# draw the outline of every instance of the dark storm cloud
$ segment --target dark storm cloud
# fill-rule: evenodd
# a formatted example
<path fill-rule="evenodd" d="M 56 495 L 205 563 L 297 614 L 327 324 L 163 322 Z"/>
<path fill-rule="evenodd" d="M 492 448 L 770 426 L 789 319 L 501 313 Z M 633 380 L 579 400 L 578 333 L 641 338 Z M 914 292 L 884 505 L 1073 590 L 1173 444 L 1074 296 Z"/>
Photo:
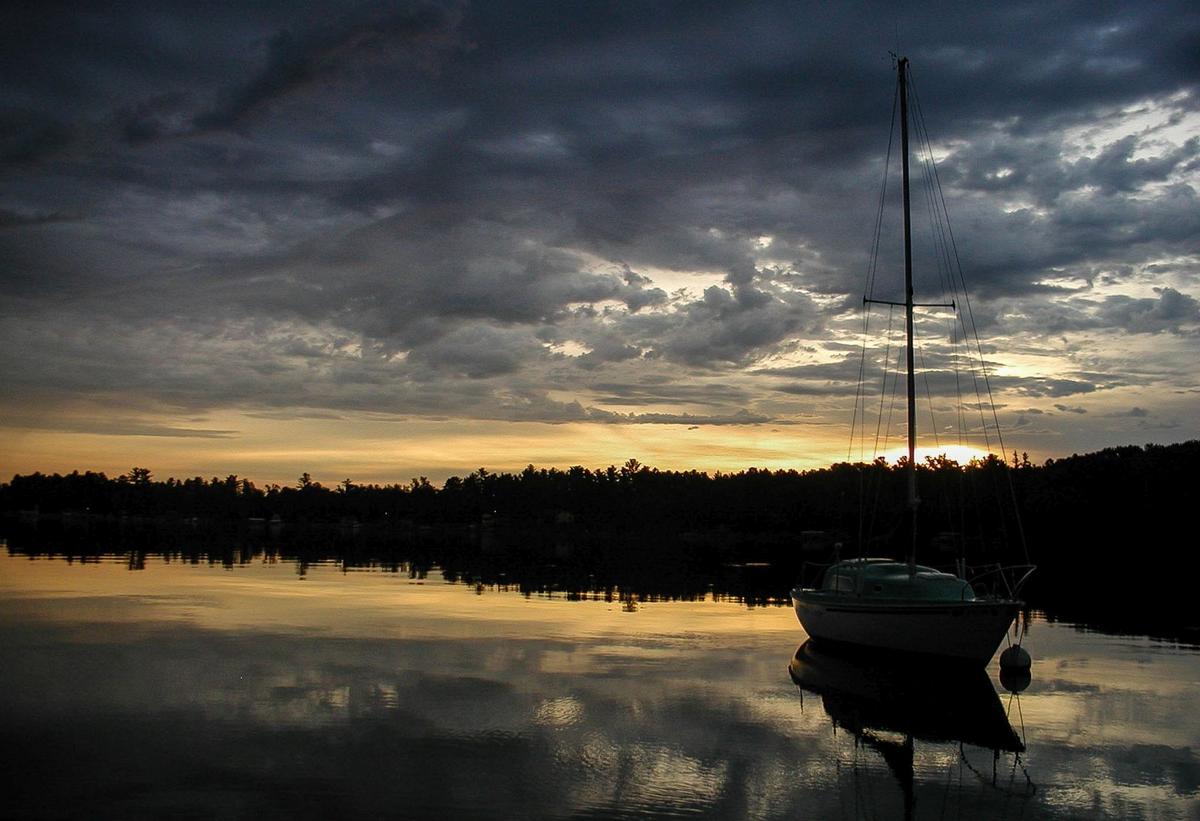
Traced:
<path fill-rule="evenodd" d="M 49 213 L 22 214 L 0 208 L 0 229 L 40 225 L 68 221 L 79 218 L 71 215 L 56 212 Z"/>
<path fill-rule="evenodd" d="M 266 65 L 244 85 L 226 93 L 216 106 L 196 117 L 195 126 L 199 129 L 235 127 L 282 98 L 300 93 L 349 73 L 359 66 L 373 62 L 400 62 L 427 71 L 434 71 L 441 51 L 461 44 L 455 30 L 461 17 L 457 10 L 422 3 L 411 7 L 370 14 L 363 19 L 311 29 L 298 35 L 285 28 L 268 40 Z"/>
<path fill-rule="evenodd" d="M 1143 7 L 1028 3 L 985 9 L 908 8 L 902 21 L 884 4 L 806 8 L 780 4 L 422 3 L 131 5 L 117 12 L 68 8 L 6 11 L 0 50 L 3 191 L 0 201 L 1 372 L 10 388 L 50 397 L 129 391 L 181 407 L 370 411 L 512 419 L 732 423 L 780 418 L 755 406 L 770 392 L 807 401 L 854 394 L 857 360 L 740 375 L 817 337 L 844 340 L 840 319 L 862 288 L 891 95 L 888 50 L 897 44 L 912 57 L 920 104 L 936 146 L 981 329 L 995 332 L 1023 305 L 1022 321 L 1037 334 L 1094 331 L 1189 336 L 1200 321 L 1195 294 L 1200 140 L 1175 133 L 1195 121 L 1200 93 L 1200 14 L 1184 3 Z M 1112 381 L 1036 376 L 995 380 L 998 387 L 1045 399 L 1090 392 Z M 1156 298 L 1118 292 L 1139 278 L 1155 278 Z M 661 404 L 681 412 L 618 413 L 606 407 Z M 1103 296 L 1050 281 L 1112 282 Z M 696 377 L 727 377 L 707 395 L 687 383 Z M 936 395 L 947 391 L 945 363 L 933 363 Z M 895 270 L 896 248 L 888 247 L 880 270 Z M 578 394 L 579 401 L 548 400 L 549 390 Z"/>

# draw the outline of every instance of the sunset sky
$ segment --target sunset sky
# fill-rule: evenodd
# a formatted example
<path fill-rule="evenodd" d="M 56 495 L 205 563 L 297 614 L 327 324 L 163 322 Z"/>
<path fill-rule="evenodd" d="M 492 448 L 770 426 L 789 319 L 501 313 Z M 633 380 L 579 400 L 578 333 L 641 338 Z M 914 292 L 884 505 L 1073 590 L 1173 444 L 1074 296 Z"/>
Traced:
<path fill-rule="evenodd" d="M 860 313 L 894 101 L 893 51 L 910 57 L 1008 447 L 1040 460 L 1119 444 L 1180 441 L 1200 436 L 1200 16 L 1194 3 L 903 4 L 887 3 L 161 3 L 8 7 L 0 16 L 0 472 L 151 469 L 156 477 L 230 474 L 291 484 L 302 470 L 322 481 L 388 482 L 525 466 L 617 465 L 632 457 L 660 468 L 818 467 L 847 457 L 862 343 Z M 947 442 L 980 435 L 952 412 L 947 323 L 931 312 L 917 324 L 933 385 L 921 425 Z M 888 211 L 879 277 L 896 274 L 896 217 Z M 918 256 L 917 288 L 932 275 Z M 893 419 L 888 448 L 904 435 Z"/>

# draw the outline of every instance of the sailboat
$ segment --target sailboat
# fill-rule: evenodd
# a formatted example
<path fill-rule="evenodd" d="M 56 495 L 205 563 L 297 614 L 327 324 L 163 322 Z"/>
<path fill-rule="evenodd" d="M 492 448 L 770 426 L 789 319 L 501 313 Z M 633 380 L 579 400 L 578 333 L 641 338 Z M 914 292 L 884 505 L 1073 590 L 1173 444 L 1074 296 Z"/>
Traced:
<path fill-rule="evenodd" d="M 954 307 L 953 303 L 914 303 L 909 177 L 908 58 L 897 58 L 902 165 L 905 301 L 901 303 L 863 298 L 866 303 L 876 302 L 905 310 L 907 393 L 907 507 L 911 520 L 906 562 L 890 558 L 856 558 L 833 563 L 826 571 L 818 588 L 793 588 L 791 597 L 797 617 L 807 634 L 820 645 L 841 645 L 905 654 L 915 654 L 983 665 L 991 659 L 1023 605 L 1017 596 L 1033 568 L 1027 564 L 1018 567 L 1023 574 L 1010 583 L 1002 568 L 987 571 L 1004 580 L 1000 594 L 978 594 L 962 563 L 958 574 L 916 564 L 918 496 L 915 456 L 917 429 L 913 331 L 914 307 Z"/>

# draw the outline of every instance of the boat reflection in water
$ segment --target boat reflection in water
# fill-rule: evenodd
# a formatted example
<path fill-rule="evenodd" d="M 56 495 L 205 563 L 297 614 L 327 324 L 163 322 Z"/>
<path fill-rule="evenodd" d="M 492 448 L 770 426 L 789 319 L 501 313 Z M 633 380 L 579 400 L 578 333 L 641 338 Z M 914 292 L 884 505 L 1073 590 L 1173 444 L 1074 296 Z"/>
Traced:
<path fill-rule="evenodd" d="M 810 639 L 798 648 L 788 668 L 792 679 L 801 690 L 820 695 L 824 709 L 834 726 L 852 734 L 857 744 L 877 751 L 900 783 L 904 799 L 905 817 L 911 817 L 915 803 L 914 778 L 914 741 L 959 745 L 959 759 L 997 789 L 1008 789 L 997 784 L 997 770 L 1001 753 L 1013 753 L 1013 771 L 1020 767 L 1023 777 L 1018 793 L 1031 794 L 1034 788 L 1019 759 L 1026 747 L 1009 720 L 1008 714 L 985 669 L 962 664 L 908 663 L 891 657 L 873 658 L 859 652 L 819 647 Z M 989 777 L 975 769 L 967 758 L 965 744 L 992 751 L 992 771 Z"/>

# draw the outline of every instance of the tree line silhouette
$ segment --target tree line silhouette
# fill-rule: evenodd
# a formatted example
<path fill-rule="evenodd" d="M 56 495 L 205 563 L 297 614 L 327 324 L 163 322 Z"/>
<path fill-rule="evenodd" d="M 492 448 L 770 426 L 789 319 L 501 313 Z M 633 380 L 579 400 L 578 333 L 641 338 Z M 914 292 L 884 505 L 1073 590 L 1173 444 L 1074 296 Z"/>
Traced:
<path fill-rule="evenodd" d="M 701 595 L 719 584 L 731 594 L 762 602 L 783 599 L 807 562 L 826 561 L 835 555 L 894 555 L 903 516 L 903 463 L 840 464 L 808 471 L 749 469 L 732 473 L 657 470 L 632 459 L 619 467 L 526 468 L 518 473 L 492 473 L 483 468 L 436 486 L 422 476 L 403 484 L 358 484 L 349 479 L 327 488 L 304 473 L 293 486 L 258 485 L 240 476 L 157 480 L 143 467 L 114 478 L 96 472 L 18 475 L 0 486 L 0 501 L 10 548 L 30 553 L 123 552 L 152 524 L 159 553 L 172 543 L 228 561 L 267 554 L 399 567 L 442 567 L 452 578 L 538 589 L 593 590 L 616 585 L 674 596 Z M 1169 622 L 1187 630 L 1200 624 L 1190 585 L 1200 567 L 1189 509 L 1195 497 L 1200 440 L 1168 445 L 1125 446 L 1034 464 L 1014 453 L 1009 461 L 993 456 L 961 465 L 942 456 L 918 464 L 920 557 L 925 564 L 949 564 L 962 555 L 971 563 L 1023 561 L 1024 549 L 1039 567 L 1028 590 L 1030 600 L 1049 609 L 1086 610 L 1090 620 L 1112 619 L 1122 624 Z"/>

